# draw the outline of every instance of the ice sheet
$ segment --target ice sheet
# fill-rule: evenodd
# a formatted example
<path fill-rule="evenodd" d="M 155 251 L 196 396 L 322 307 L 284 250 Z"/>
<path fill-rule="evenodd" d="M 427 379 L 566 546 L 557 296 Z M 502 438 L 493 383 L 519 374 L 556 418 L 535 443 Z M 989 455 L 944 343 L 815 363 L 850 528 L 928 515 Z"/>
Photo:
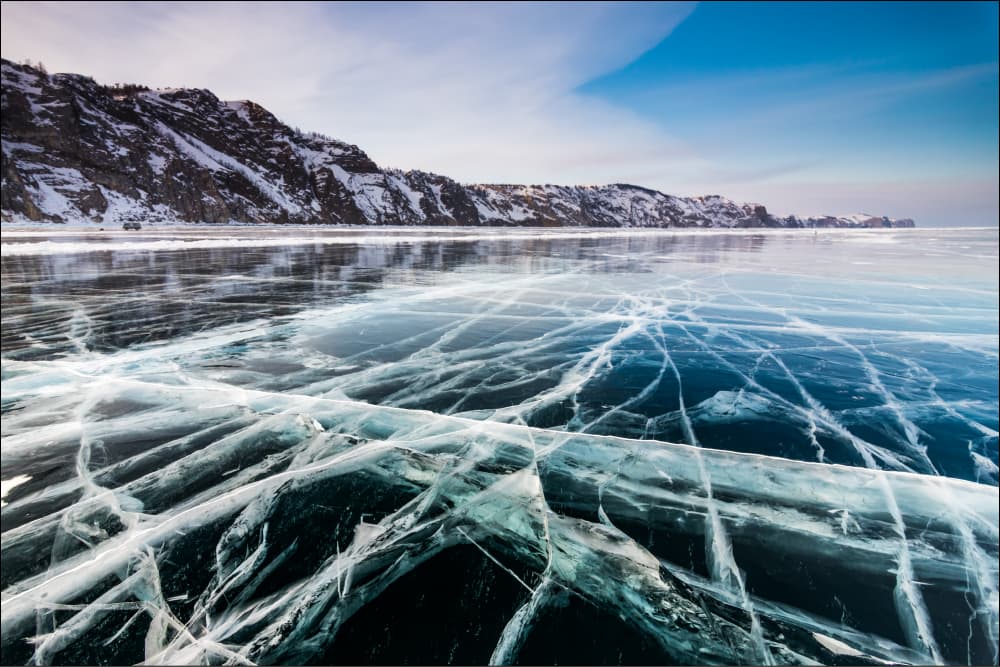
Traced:
<path fill-rule="evenodd" d="M 7 253 L 3 257 L 2 662 L 152 663 L 579 662 L 584 655 L 607 661 L 697 664 L 876 663 L 996 663 L 998 638 L 997 349 L 996 231 L 894 232 L 905 244 L 861 234 L 551 236 L 394 239 L 278 244 L 288 231 L 255 232 L 233 243 L 207 232 L 181 230 L 88 252 L 95 239 L 4 235 L 4 248 L 20 241 L 72 243 L 72 252 Z"/>

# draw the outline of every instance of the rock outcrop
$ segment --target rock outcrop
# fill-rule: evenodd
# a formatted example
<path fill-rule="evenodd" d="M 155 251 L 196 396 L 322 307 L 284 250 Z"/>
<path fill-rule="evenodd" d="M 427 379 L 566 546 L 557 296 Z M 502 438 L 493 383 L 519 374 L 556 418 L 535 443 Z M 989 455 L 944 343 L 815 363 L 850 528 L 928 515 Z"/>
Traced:
<path fill-rule="evenodd" d="M 140 85 L 102 86 L 89 77 L 73 74 L 49 75 L 39 69 L 2 60 L 2 217 L 4 221 L 96 222 L 113 224 L 125 219 L 208 222 L 410 225 L 487 225 L 613 227 L 913 227 L 913 221 L 867 216 L 807 218 L 773 216 L 760 204 L 738 204 L 720 196 L 680 198 L 634 185 L 578 186 L 532 185 L 467 185 L 428 172 L 381 169 L 359 147 L 321 135 L 290 128 L 261 106 L 249 101 L 222 101 L 205 89 L 152 90 Z"/>

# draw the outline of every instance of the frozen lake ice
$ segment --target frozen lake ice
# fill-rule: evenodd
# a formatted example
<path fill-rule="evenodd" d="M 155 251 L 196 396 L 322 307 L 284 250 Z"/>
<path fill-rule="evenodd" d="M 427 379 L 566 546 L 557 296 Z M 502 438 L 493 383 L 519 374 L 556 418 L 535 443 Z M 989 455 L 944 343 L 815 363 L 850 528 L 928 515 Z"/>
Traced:
<path fill-rule="evenodd" d="M 136 232 L 42 227 L 3 230 L 2 655 L 3 664 L 387 663 L 997 664 L 998 637 L 998 230 L 748 231 L 155 227 Z"/>

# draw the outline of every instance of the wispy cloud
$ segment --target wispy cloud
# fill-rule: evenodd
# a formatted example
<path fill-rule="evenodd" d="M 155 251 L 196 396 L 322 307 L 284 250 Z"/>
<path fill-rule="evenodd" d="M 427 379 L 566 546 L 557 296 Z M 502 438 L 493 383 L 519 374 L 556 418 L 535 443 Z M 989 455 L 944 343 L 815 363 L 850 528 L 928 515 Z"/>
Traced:
<path fill-rule="evenodd" d="M 808 82 L 803 82 L 800 88 L 787 88 L 770 100 L 770 104 L 745 120 L 760 123 L 764 122 L 773 123 L 799 118 L 820 118 L 854 116 L 869 113 L 907 102 L 916 96 L 997 76 L 998 63 L 982 63 L 921 72 L 890 74 L 843 73 L 833 80 L 819 76 Z"/>
<path fill-rule="evenodd" d="M 867 63 L 852 63 L 848 65 L 814 65 L 707 74 L 674 82 L 648 86 L 628 93 L 630 107 L 644 108 L 646 116 L 658 118 L 662 123 L 697 137 L 703 156 L 710 159 L 724 153 L 731 155 L 745 145 L 758 150 L 762 141 L 771 142 L 772 150 L 781 148 L 774 139 L 807 137 L 816 140 L 813 145 L 799 148 L 816 148 L 834 139 L 842 146 L 857 142 L 854 127 L 842 123 L 876 115 L 884 117 L 895 108 L 917 104 L 922 99 L 971 84 L 996 80 L 999 71 L 996 61 L 970 65 L 909 72 L 870 71 Z"/>
<path fill-rule="evenodd" d="M 3 50 L 5 57 L 43 59 L 51 71 L 83 71 L 103 80 L 209 87 L 222 97 L 254 99 L 297 126 L 323 131 L 362 146 L 381 164 L 434 170 L 468 181 L 614 181 L 622 159 L 682 161 L 689 150 L 653 123 L 608 102 L 581 96 L 573 90 L 589 79 L 624 65 L 667 36 L 691 11 L 691 4 L 604 3 L 346 4 L 288 3 L 277 4 L 11 3 L 3 3 Z"/>

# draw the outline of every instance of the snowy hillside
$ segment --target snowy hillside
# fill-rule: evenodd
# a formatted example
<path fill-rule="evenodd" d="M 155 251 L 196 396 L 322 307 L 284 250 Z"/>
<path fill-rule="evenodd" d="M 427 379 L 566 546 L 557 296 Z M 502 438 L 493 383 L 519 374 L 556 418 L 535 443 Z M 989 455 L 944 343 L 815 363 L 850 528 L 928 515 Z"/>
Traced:
<path fill-rule="evenodd" d="M 464 185 L 446 177 L 424 172 L 380 169 L 359 147 L 316 134 L 299 132 L 282 123 L 267 110 L 250 101 L 222 101 L 205 89 L 150 90 L 140 86 L 108 87 L 82 75 L 47 73 L 4 60 L 2 66 L 2 220 L 114 223 L 131 218 L 166 221 L 275 223 L 647 227 L 880 227 L 913 226 L 913 222 L 866 215 L 816 218 L 775 217 L 759 204 L 738 204 L 719 196 L 682 198 L 631 185 L 583 186 L 525 185 Z"/>

